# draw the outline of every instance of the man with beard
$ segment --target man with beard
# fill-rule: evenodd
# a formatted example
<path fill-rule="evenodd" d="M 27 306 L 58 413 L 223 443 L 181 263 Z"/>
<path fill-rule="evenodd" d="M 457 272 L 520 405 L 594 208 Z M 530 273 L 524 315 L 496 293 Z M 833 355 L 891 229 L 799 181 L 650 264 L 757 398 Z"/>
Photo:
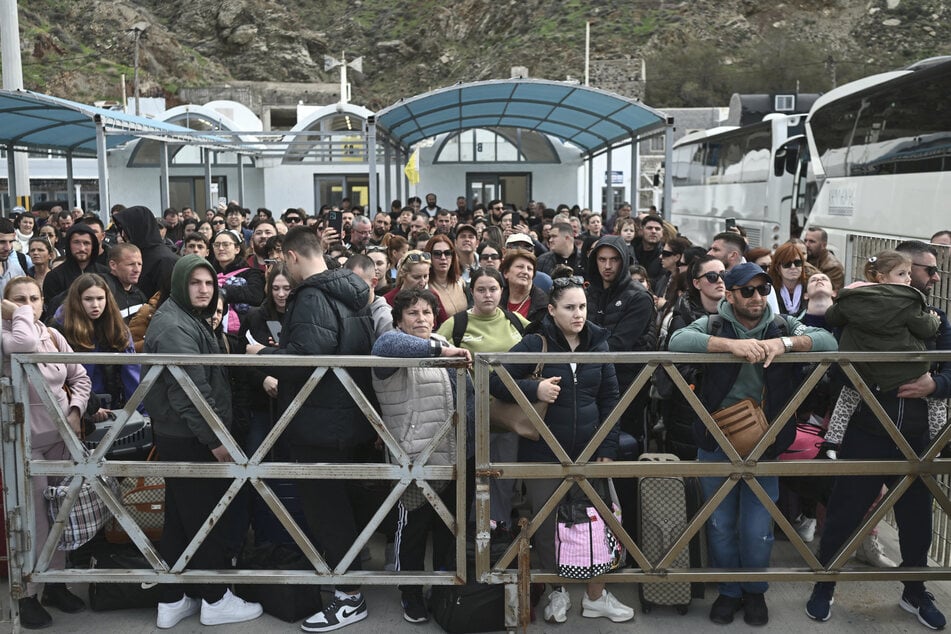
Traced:
<path fill-rule="evenodd" d="M 392 223 L 392 220 L 388 214 L 384 212 L 379 212 L 373 219 L 372 233 L 369 239 L 368 245 L 378 246 L 384 245 Z"/>
<path fill-rule="evenodd" d="M 273 220 L 266 218 L 261 218 L 256 220 L 253 226 L 251 237 L 251 245 L 253 252 L 251 256 L 247 258 L 248 265 L 259 270 L 266 272 L 268 268 L 267 264 L 266 246 L 268 240 L 277 234 L 277 230 Z"/>

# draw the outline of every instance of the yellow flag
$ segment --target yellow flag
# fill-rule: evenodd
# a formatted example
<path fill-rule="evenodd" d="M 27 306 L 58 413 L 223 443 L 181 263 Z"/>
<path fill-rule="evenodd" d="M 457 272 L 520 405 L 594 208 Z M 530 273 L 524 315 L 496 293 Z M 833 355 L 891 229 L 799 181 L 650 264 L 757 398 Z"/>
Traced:
<path fill-rule="evenodd" d="M 406 165 L 404 168 L 404 173 L 410 183 L 414 185 L 419 183 L 420 179 L 419 169 L 419 149 L 417 148 L 410 156 Z"/>

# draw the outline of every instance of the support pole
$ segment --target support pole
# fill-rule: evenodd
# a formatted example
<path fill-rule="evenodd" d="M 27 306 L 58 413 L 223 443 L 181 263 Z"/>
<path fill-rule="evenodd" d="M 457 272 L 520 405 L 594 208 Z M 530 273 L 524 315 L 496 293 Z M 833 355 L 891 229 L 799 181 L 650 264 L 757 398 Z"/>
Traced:
<path fill-rule="evenodd" d="M 606 167 L 605 180 L 607 189 L 606 202 L 606 208 L 602 210 L 603 217 L 613 216 L 615 212 L 614 207 L 614 199 L 613 176 L 612 172 L 613 164 L 613 148 L 609 147 L 606 152 Z"/>
<path fill-rule="evenodd" d="M 211 150 L 207 149 L 203 149 L 204 157 L 204 173 L 207 208 L 216 208 L 217 202 L 212 200 L 211 164 Z"/>
<path fill-rule="evenodd" d="M 242 207 L 245 206 L 245 186 L 244 163 L 244 155 L 238 152 L 237 157 L 237 172 L 238 194 L 238 200 Z"/>
<path fill-rule="evenodd" d="M 73 155 L 71 150 L 66 153 L 66 178 L 67 204 L 71 211 L 77 204 L 74 184 L 73 161 Z"/>
<path fill-rule="evenodd" d="M 109 211 L 111 207 L 109 196 L 107 154 L 107 147 L 104 126 L 100 115 L 95 115 L 97 154 L 97 160 L 99 184 L 99 215 L 105 227 L 110 222 Z"/>
<path fill-rule="evenodd" d="M 594 187 L 594 158 L 592 154 L 588 159 L 588 180 L 589 208 L 593 210 L 595 208 Z"/>
<path fill-rule="evenodd" d="M 673 143 L 674 121 L 674 117 L 667 117 L 667 125 L 664 132 L 665 136 L 665 146 L 664 151 L 665 155 L 664 170 L 664 180 L 663 184 L 664 198 L 662 206 L 662 217 L 669 220 L 671 215 L 672 180 L 669 176 L 672 163 L 672 149 Z"/>
<path fill-rule="evenodd" d="M 630 172 L 631 176 L 630 201 L 632 208 L 636 216 L 639 205 L 640 173 L 639 148 L 639 136 L 632 136 L 631 151 L 631 167 Z"/>
<path fill-rule="evenodd" d="M 396 171 L 396 198 L 401 201 L 401 206 L 403 205 L 404 201 L 402 193 L 403 191 L 403 172 L 402 149 L 397 146 L 395 155 Z"/>
<path fill-rule="evenodd" d="M 371 115 L 366 118 L 367 128 L 367 141 L 368 161 L 369 183 L 369 192 L 368 209 L 366 215 L 371 218 L 376 215 L 378 207 L 378 201 L 379 193 L 378 189 L 377 168 L 376 127 L 375 116 Z"/>
<path fill-rule="evenodd" d="M 164 141 L 160 141 L 160 191 L 161 207 L 163 211 L 171 206 L 170 198 L 169 177 L 168 143 Z"/>
<path fill-rule="evenodd" d="M 385 212 L 389 213 L 389 204 L 392 199 L 391 194 L 391 186 L 392 176 L 391 171 L 392 167 L 391 162 L 391 148 L 389 142 L 384 145 L 384 201 L 385 205 L 383 208 Z"/>
<path fill-rule="evenodd" d="M 16 206 L 17 194 L 18 194 L 16 178 L 16 162 L 12 144 L 8 144 L 6 147 L 6 151 L 8 175 L 8 188 L 9 198 L 12 206 Z M 6 210 L 6 216 L 9 216 L 10 210 Z"/>

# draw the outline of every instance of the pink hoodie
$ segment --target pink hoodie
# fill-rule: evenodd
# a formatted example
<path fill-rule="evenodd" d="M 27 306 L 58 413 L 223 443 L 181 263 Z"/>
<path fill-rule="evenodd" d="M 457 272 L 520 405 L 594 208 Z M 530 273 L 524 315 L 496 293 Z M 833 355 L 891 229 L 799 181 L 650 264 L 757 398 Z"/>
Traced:
<path fill-rule="evenodd" d="M 26 305 L 15 309 L 12 320 L 2 322 L 3 369 L 5 376 L 10 376 L 11 370 L 10 355 L 17 353 L 52 352 L 73 352 L 60 332 L 47 328 L 42 322 L 34 321 L 33 307 Z M 64 414 L 72 407 L 77 407 L 80 412 L 84 412 L 90 396 L 91 383 L 83 366 L 78 363 L 63 364 L 59 363 L 39 364 L 39 370 L 49 385 Z M 35 386 L 30 385 L 31 444 L 35 447 L 52 445 L 59 440 L 60 436 L 49 414 L 39 398 Z M 62 389 L 64 384 L 69 384 L 71 395 L 68 403 L 66 391 Z"/>

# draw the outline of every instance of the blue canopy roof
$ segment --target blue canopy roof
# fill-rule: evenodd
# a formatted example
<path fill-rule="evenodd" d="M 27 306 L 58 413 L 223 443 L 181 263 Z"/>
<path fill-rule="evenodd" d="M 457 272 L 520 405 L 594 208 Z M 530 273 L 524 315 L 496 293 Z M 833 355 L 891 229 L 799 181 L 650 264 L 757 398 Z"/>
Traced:
<path fill-rule="evenodd" d="M 0 144 L 25 148 L 48 149 L 66 152 L 71 151 L 76 156 L 96 156 L 96 122 L 101 121 L 105 129 L 107 148 L 113 148 L 144 136 L 188 143 L 196 143 L 193 130 L 184 127 L 83 104 L 59 98 L 23 90 L 0 90 Z"/>
<path fill-rule="evenodd" d="M 396 103 L 378 112 L 376 118 L 378 127 L 394 143 L 406 149 L 422 140 L 443 133 L 475 128 L 512 127 L 528 129 L 550 135 L 575 145 L 590 154 L 665 126 L 666 117 L 663 113 L 630 99 L 601 90 L 570 83 L 533 79 L 510 79 L 468 83 L 440 89 Z"/>

